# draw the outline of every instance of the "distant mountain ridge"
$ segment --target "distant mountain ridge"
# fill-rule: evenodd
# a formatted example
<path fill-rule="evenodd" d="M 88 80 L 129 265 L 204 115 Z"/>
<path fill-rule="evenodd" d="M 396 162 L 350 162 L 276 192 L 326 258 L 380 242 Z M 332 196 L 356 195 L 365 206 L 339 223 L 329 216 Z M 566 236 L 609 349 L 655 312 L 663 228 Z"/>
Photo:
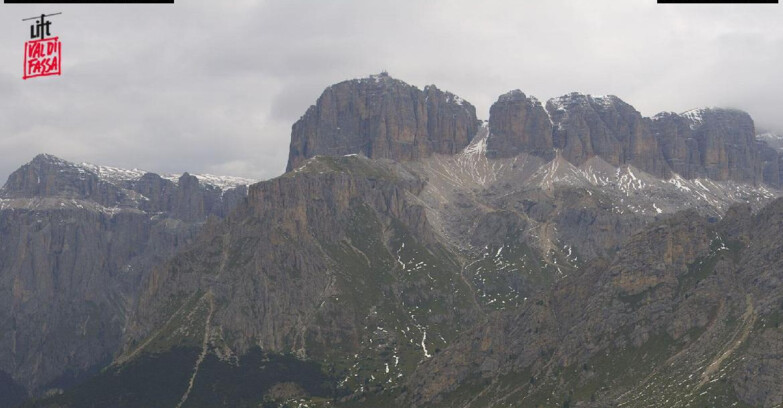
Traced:
<path fill-rule="evenodd" d="M 99 165 L 84 162 L 78 163 L 70 162 L 50 154 L 42 153 L 33 158 L 32 162 L 25 164 L 28 166 L 44 163 L 48 163 L 54 166 L 59 166 L 63 168 L 72 168 L 79 172 L 92 173 L 99 177 L 101 180 L 115 184 L 121 185 L 139 180 L 146 174 L 158 174 L 161 178 L 175 182 L 184 174 L 159 174 L 136 168 L 131 169 L 127 169 L 109 166 Z M 225 190 L 241 186 L 248 186 L 258 181 L 256 180 L 233 176 L 221 176 L 209 174 L 192 174 L 201 184 L 215 187 Z"/>
<path fill-rule="evenodd" d="M 696 109 L 680 114 L 665 112 L 648 119 L 616 96 L 595 96 L 573 93 L 551 99 L 544 104 L 517 89 L 499 97 L 490 110 L 487 154 L 488 158 L 508 158 L 525 152 L 550 160 L 558 149 L 568 162 L 578 165 L 597 155 L 615 167 L 628 164 L 657 177 L 670 178 L 674 172 L 687 179 L 703 177 L 718 181 L 732 181 L 781 187 L 781 154 L 757 139 L 753 121 L 747 113 L 738 110 L 715 108 Z M 466 147 L 477 130 L 478 122 L 473 106 L 459 97 L 429 85 L 423 91 L 383 74 L 364 79 L 348 81 L 331 86 L 293 127 L 288 171 L 300 165 L 304 159 L 319 155 L 339 155 L 359 153 L 371 158 L 387 158 L 399 161 L 408 161 L 436 154 L 454 154 Z"/>
<path fill-rule="evenodd" d="M 45 197 L 82 199 L 109 208 L 164 212 L 175 217 L 190 221 L 202 220 L 209 215 L 225 215 L 238 199 L 246 195 L 247 187 L 254 181 L 237 177 L 225 177 L 209 175 L 160 175 L 136 169 L 130 170 L 84 163 L 78 164 L 66 161 L 48 154 L 41 154 L 11 174 L 0 192 L 0 198 L 10 199 L 39 198 Z"/>
<path fill-rule="evenodd" d="M 783 132 L 775 131 L 770 131 L 759 129 L 758 132 L 757 139 L 763 141 L 775 149 L 782 153 L 783 153 Z"/>

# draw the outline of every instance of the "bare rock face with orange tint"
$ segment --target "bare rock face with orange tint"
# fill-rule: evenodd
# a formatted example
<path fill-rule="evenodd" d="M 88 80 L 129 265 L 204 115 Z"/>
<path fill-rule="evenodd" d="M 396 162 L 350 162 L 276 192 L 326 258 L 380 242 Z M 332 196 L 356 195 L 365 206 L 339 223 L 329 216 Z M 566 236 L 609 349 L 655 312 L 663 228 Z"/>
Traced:
<path fill-rule="evenodd" d="M 287 171 L 297 168 L 307 159 L 317 155 L 338 156 L 350 154 L 362 154 L 371 158 L 384 158 L 403 161 L 427 157 L 434 153 L 453 154 L 464 148 L 475 134 L 479 126 L 474 106 L 451 93 L 442 91 L 433 86 L 429 86 L 422 90 L 391 77 L 384 73 L 367 78 L 342 82 L 331 86 L 324 91 L 315 105 L 311 106 L 300 120 L 293 125 Z"/>
<path fill-rule="evenodd" d="M 490 124 L 491 134 L 487 141 L 487 156 L 492 158 L 513 157 L 525 152 L 530 153 L 546 158 L 554 157 L 552 134 L 552 122 L 543 106 L 536 98 L 527 96 L 519 90 L 514 90 L 499 97 L 498 101 L 493 104 L 490 110 Z"/>

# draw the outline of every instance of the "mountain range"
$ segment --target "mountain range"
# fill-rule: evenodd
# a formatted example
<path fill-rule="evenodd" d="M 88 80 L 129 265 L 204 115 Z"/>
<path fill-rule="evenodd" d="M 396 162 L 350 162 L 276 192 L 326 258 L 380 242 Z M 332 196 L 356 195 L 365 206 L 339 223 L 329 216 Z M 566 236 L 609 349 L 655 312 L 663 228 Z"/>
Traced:
<path fill-rule="evenodd" d="M 177 177 L 68 162 L 42 154 L 12 174 L 0 193 L 0 343 L 0 391 L 3 407 L 256 407 L 260 406 L 337 407 L 525 407 L 778 406 L 783 403 L 783 249 L 778 238 L 783 230 L 783 158 L 744 111 L 715 108 L 645 117 L 617 97 L 573 93 L 543 102 L 516 89 L 503 95 L 491 106 L 489 121 L 478 120 L 473 104 L 431 85 L 421 90 L 384 73 L 331 85 L 293 126 L 286 174 L 264 182 L 184 174 Z"/>

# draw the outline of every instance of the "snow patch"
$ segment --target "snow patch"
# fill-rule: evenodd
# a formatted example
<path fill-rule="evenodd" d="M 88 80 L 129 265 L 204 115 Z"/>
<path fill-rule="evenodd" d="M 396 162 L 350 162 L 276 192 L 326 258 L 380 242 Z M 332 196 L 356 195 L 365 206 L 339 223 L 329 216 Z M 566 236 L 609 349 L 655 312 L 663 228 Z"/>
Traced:
<path fill-rule="evenodd" d="M 431 356 L 428 352 L 426 345 L 426 338 L 427 336 L 426 329 L 423 333 L 423 337 L 421 343 L 422 349 L 424 353 L 425 358 L 430 358 Z"/>
<path fill-rule="evenodd" d="M 682 113 L 681 116 L 689 120 L 690 122 L 690 129 L 693 130 L 700 126 L 703 122 L 703 113 L 707 110 L 702 108 L 694 109 Z"/>

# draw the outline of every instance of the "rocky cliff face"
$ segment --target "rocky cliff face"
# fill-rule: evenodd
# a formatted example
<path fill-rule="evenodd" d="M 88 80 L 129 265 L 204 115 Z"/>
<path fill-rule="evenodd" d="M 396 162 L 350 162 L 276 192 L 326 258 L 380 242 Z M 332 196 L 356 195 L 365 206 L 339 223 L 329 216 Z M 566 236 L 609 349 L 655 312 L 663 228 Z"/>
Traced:
<path fill-rule="evenodd" d="M 655 117 L 653 123 L 655 134 L 664 141 L 664 151 L 668 160 L 688 178 L 704 177 L 716 180 L 734 180 L 754 183 L 767 182 L 776 186 L 776 178 L 764 180 L 762 172 L 763 164 L 759 158 L 761 146 L 756 143 L 753 121 L 747 113 L 725 109 L 700 109 L 687 112 L 682 115 L 664 114 Z"/>
<path fill-rule="evenodd" d="M 119 205 L 132 205 L 139 197 L 131 191 L 127 191 L 116 185 L 101 179 L 96 173 L 88 171 L 84 168 L 72 164 L 50 155 L 43 154 L 37 156 L 31 161 L 10 175 L 2 191 L 4 198 L 21 198 L 54 197 L 58 196 L 89 200 L 105 207 L 111 207 Z"/>
<path fill-rule="evenodd" d="M 208 216 L 221 216 L 245 196 L 247 189 L 243 185 L 225 192 L 216 186 L 201 184 L 194 176 L 184 175 L 176 181 L 166 180 L 155 174 L 85 165 L 70 163 L 48 155 L 40 155 L 12 174 L 0 194 L 0 348 L 7 351 L 0 354 L 0 371 L 7 373 L 30 393 L 37 394 L 50 388 L 66 387 L 82 376 L 100 368 L 108 362 L 119 348 L 129 312 L 136 303 L 140 283 L 151 266 L 162 262 L 191 240 Z"/>
<path fill-rule="evenodd" d="M 206 230 L 192 248 L 153 271 L 145 281 L 135 321 L 129 332 L 130 344 L 120 362 L 134 355 L 167 350 L 167 342 L 185 332 L 168 323 L 189 312 L 201 302 L 215 302 L 201 330 L 209 332 L 207 350 L 223 347 L 239 355 L 255 345 L 274 353 L 295 353 L 302 358 L 337 359 L 340 370 L 350 371 L 353 364 L 372 355 L 382 344 L 389 354 L 374 363 L 375 379 L 350 377 L 351 382 L 366 380 L 374 386 L 392 380 L 429 352 L 442 346 L 477 316 L 469 287 L 453 272 L 460 269 L 453 256 L 441 245 L 428 223 L 423 208 L 410 199 L 422 189 L 424 181 L 393 163 L 383 164 L 359 157 L 323 158 L 308 159 L 306 166 L 288 175 L 252 186 L 247 204 L 239 207 L 226 222 Z M 437 286 L 454 288 L 448 292 L 429 290 Z"/>
<path fill-rule="evenodd" d="M 533 98 L 527 98 L 518 90 L 500 97 L 490 110 L 490 136 L 488 140 L 488 151 L 494 157 L 512 157 L 522 152 L 532 153 L 549 159 L 554 157 L 554 149 L 560 150 L 564 158 L 577 166 L 596 156 L 615 166 L 629 164 L 659 177 L 669 177 L 669 168 L 657 140 L 651 132 L 649 121 L 631 106 L 614 96 L 596 97 L 574 93 L 547 101 L 546 110 Z"/>
<path fill-rule="evenodd" d="M 553 126 L 548 113 L 537 99 L 527 96 L 519 90 L 515 90 L 503 95 L 491 106 L 489 125 L 493 135 L 487 139 L 487 156 L 491 158 L 514 157 L 524 152 L 550 159 L 554 156 L 552 132 Z"/>
<path fill-rule="evenodd" d="M 697 109 L 682 114 L 662 113 L 651 119 L 644 117 L 630 105 L 615 96 L 595 96 L 573 93 L 549 100 L 545 105 L 516 89 L 502 96 L 491 106 L 486 154 L 490 158 L 509 158 L 526 152 L 549 160 L 553 158 L 555 150 L 559 150 L 567 161 L 578 166 L 597 156 L 614 166 L 631 165 L 656 177 L 669 178 L 673 172 L 687 179 L 703 178 L 780 186 L 780 154 L 776 157 L 766 145 L 757 143 L 753 121 L 747 113 L 729 109 Z M 318 100 L 293 127 L 287 171 L 297 167 L 307 158 L 319 155 L 363 154 L 368 157 L 407 161 L 427 157 L 434 153 L 454 154 L 467 146 L 478 130 L 475 107 L 454 95 L 429 86 L 422 90 L 382 74 L 364 79 L 343 82 L 327 88 Z"/>
<path fill-rule="evenodd" d="M 747 183 L 765 183 L 772 186 L 780 186 L 780 155 L 766 145 L 756 140 L 753 122 L 749 115 L 740 111 L 725 109 L 698 109 L 681 114 L 662 113 L 651 119 L 645 118 L 631 106 L 614 96 L 593 96 L 574 93 L 547 101 L 545 111 L 535 98 L 527 97 L 519 91 L 513 91 L 500 97 L 490 110 L 490 136 L 487 142 L 487 153 L 490 158 L 513 157 L 524 152 L 551 159 L 556 148 L 567 161 L 578 166 L 597 156 L 614 166 L 631 165 L 656 177 L 669 178 L 673 172 L 687 179 L 704 178 L 721 181 L 733 181 Z"/>
<path fill-rule="evenodd" d="M 581 164 L 596 155 L 614 166 L 629 164 L 658 177 L 667 177 L 669 169 L 658 145 L 658 140 L 653 136 L 645 119 L 631 106 L 614 96 L 595 97 L 573 93 L 547 102 L 547 108 L 555 124 L 553 138 L 555 147 L 561 149 L 565 158 L 575 164 Z"/>
<path fill-rule="evenodd" d="M 423 364 L 411 378 L 412 392 L 399 402 L 414 406 L 492 406 L 510 403 L 525 406 L 575 404 L 582 406 L 674 406 L 685 404 L 743 405 L 771 407 L 783 403 L 783 393 L 779 387 L 783 372 L 778 364 L 781 334 L 780 318 L 779 241 L 769 235 L 772 229 L 779 232 L 782 200 L 778 200 L 754 217 L 747 208 L 736 209 L 721 223 L 711 224 L 692 213 L 682 213 L 649 228 L 634 236 L 610 263 L 602 260 L 587 265 L 581 276 L 559 282 L 552 291 L 533 298 L 517 311 L 503 314 L 468 333 L 441 354 Z M 464 394 L 479 386 L 482 391 L 482 403 L 465 402 Z"/>
<path fill-rule="evenodd" d="M 783 169 L 780 164 L 783 164 L 783 156 L 767 144 L 761 141 L 756 141 L 756 145 L 758 153 L 758 159 L 761 164 L 761 179 L 766 183 L 772 186 L 782 186 L 783 180 L 780 176 Z"/>
<path fill-rule="evenodd" d="M 453 154 L 465 147 L 477 131 L 478 123 L 474 107 L 453 94 L 439 90 L 434 86 L 429 86 L 422 90 L 384 74 L 343 82 L 327 88 L 314 106 L 310 107 L 301 119 L 293 125 L 287 171 L 297 168 L 308 158 L 318 155 L 336 156 L 360 153 L 372 158 L 386 158 L 402 161 L 426 157 L 434 153 Z"/>
<path fill-rule="evenodd" d="M 756 128 L 758 133 L 756 136 L 757 139 L 763 141 L 773 148 L 779 152 L 783 153 L 783 132 L 760 129 Z"/>
<path fill-rule="evenodd" d="M 190 222 L 202 221 L 209 216 L 225 217 L 247 194 L 247 185 L 240 185 L 224 190 L 217 186 L 201 183 L 196 176 L 184 173 L 175 181 L 170 180 L 153 173 L 146 173 L 139 179 L 128 183 L 128 187 L 145 197 L 140 207 L 145 212 L 164 213 L 171 217 Z"/>

